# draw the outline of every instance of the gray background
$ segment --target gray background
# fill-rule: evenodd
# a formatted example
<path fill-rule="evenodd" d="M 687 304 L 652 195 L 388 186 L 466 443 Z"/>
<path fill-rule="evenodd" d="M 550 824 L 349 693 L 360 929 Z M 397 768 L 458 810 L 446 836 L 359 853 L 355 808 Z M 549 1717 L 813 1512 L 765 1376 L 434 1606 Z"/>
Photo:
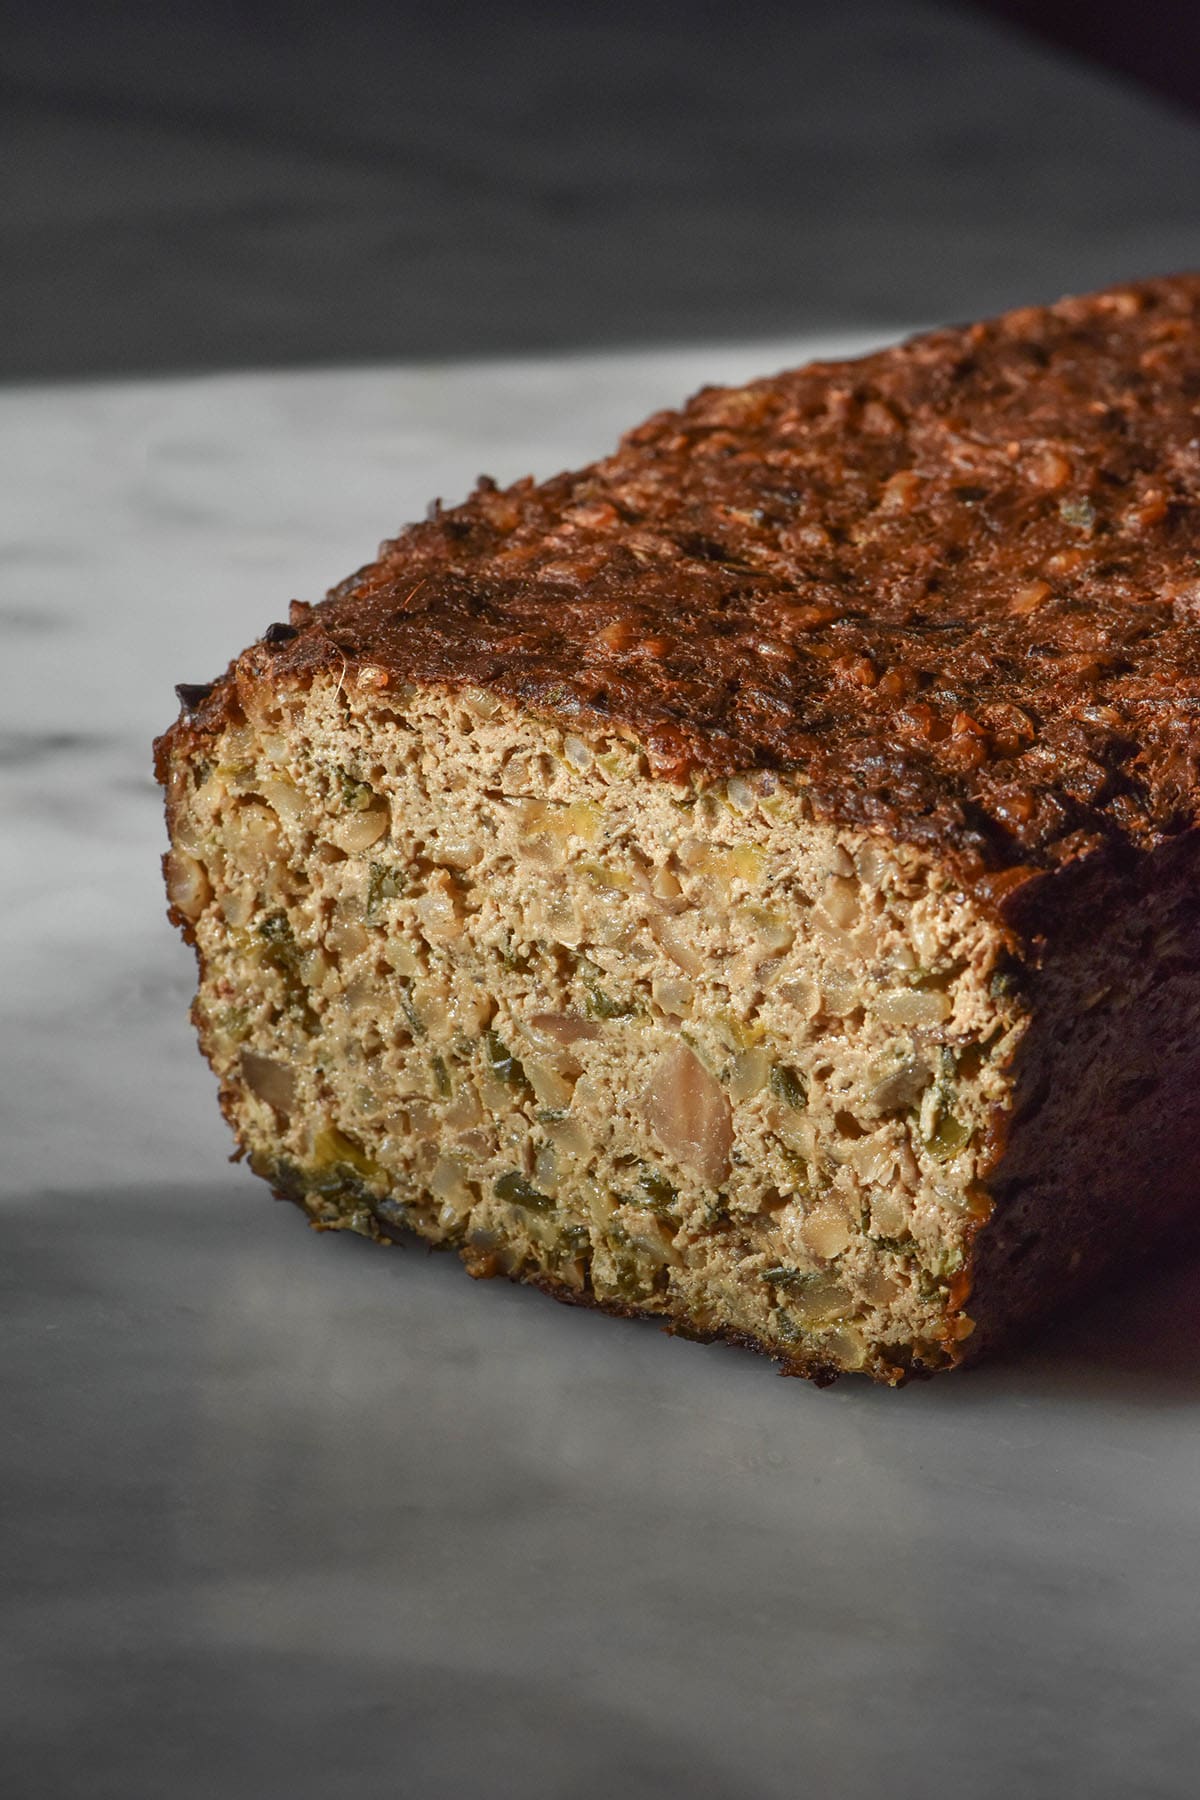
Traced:
<path fill-rule="evenodd" d="M 964 7 L 886 0 L 599 3 L 397 4 L 146 0 L 0 0 L 0 376 L 20 378 L 707 339 L 965 317 L 1200 261 L 1200 130 L 1171 106 Z"/>
<path fill-rule="evenodd" d="M 898 1393 L 777 1381 L 757 1359 L 558 1309 L 536 1293 L 468 1282 L 453 1261 L 316 1236 L 226 1157 L 229 1144 L 185 1019 L 193 968 L 162 918 L 160 801 L 147 772 L 149 739 L 173 714 L 172 681 L 208 677 L 295 594 L 314 597 L 436 492 L 459 494 L 478 471 L 547 474 L 607 446 L 624 423 L 690 389 L 941 318 L 1199 260 L 1197 129 L 1163 105 L 963 12 L 924 7 L 413 10 L 211 6 L 7 7 L 0 117 L 0 374 L 0 984 L 0 1792 L 17 1800 L 462 1800 L 863 1800 L 1188 1799 L 1196 1792 L 1200 1650 L 1200 1265 L 1182 1260 L 1109 1294 L 1004 1363 Z M 377 363 L 259 373 L 256 365 Z"/>

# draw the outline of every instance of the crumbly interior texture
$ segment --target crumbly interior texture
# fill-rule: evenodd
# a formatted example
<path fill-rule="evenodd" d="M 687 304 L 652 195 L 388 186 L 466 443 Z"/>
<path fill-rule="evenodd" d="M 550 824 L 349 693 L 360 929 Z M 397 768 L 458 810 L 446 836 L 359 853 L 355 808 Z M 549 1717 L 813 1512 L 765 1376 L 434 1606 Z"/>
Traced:
<path fill-rule="evenodd" d="M 220 733 L 172 757 L 169 897 L 197 946 L 202 976 L 194 1014 L 232 1125 L 254 1168 L 322 1225 L 455 1247 L 475 1275 L 505 1274 L 610 1310 L 649 1314 L 685 1333 L 752 1342 L 800 1374 L 864 1370 L 885 1381 L 958 1360 L 973 1330 L 967 1277 L 972 1241 L 992 1207 L 983 1179 L 994 1122 L 1011 1103 L 1011 1064 L 1029 1021 L 1003 975 L 1004 935 L 928 856 L 885 838 L 815 820 L 799 780 L 760 770 L 704 787 L 652 779 L 635 744 L 573 735 L 480 691 L 396 687 L 382 695 L 323 676 L 289 690 L 251 689 Z"/>

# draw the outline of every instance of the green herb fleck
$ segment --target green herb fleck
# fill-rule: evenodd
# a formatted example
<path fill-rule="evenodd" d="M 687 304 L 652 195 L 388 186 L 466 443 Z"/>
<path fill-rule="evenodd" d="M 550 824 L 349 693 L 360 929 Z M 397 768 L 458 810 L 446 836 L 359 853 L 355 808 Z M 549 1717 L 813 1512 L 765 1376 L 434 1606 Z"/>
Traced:
<path fill-rule="evenodd" d="M 585 989 L 584 1010 L 589 1017 L 604 1019 L 628 1018 L 635 1015 L 639 1009 L 633 1000 L 620 1000 L 610 995 L 600 984 L 603 973 L 596 965 L 586 958 L 580 958 L 578 969 Z"/>
<path fill-rule="evenodd" d="M 343 1216 L 359 1230 L 360 1226 L 348 1215 L 344 1202 L 377 1211 L 382 1203 L 370 1184 L 382 1184 L 388 1180 L 386 1172 L 352 1139 L 335 1127 L 318 1132 L 313 1148 L 314 1162 L 305 1167 L 286 1159 L 272 1159 L 252 1152 L 251 1166 L 255 1173 L 268 1179 L 276 1191 L 295 1201 L 314 1196 L 340 1204 Z"/>
<path fill-rule="evenodd" d="M 354 777 L 345 770 L 340 768 L 337 771 L 339 788 L 344 807 L 349 811 L 362 812 L 370 809 L 376 797 L 374 791 L 369 784 Z"/>
<path fill-rule="evenodd" d="M 494 1192 L 497 1199 L 514 1203 L 528 1209 L 538 1211 L 554 1211 L 555 1201 L 550 1197 L 533 1187 L 526 1177 L 515 1171 L 510 1171 L 498 1178 L 494 1185 Z"/>
<path fill-rule="evenodd" d="M 892 1237 L 870 1233 L 870 1242 L 883 1251 L 908 1259 L 915 1253 L 916 1247 L 911 1236 L 901 1237 Z"/>
<path fill-rule="evenodd" d="M 371 1209 L 381 1222 L 394 1227 L 411 1228 L 413 1223 L 415 1208 L 411 1202 L 390 1195 L 380 1198 L 371 1196 Z"/>
<path fill-rule="evenodd" d="M 1016 997 L 1019 991 L 1019 985 L 1016 975 L 1011 972 L 997 970 L 991 976 L 989 982 L 989 994 L 993 1000 L 1003 1003 Z"/>
<path fill-rule="evenodd" d="M 940 1056 L 940 1067 L 935 1088 L 936 1102 L 931 1132 L 924 1140 L 925 1148 L 937 1160 L 946 1160 L 957 1154 L 970 1142 L 972 1131 L 957 1118 L 951 1109 L 956 1098 L 956 1061 L 953 1049 L 943 1045 Z"/>
<path fill-rule="evenodd" d="M 516 1091 L 529 1092 L 523 1066 L 494 1030 L 490 1029 L 484 1035 L 484 1052 L 487 1063 L 498 1078 Z"/>
<path fill-rule="evenodd" d="M 638 1010 L 635 1002 L 618 1000 L 599 988 L 589 988 L 586 992 L 584 1006 L 585 1013 L 590 1017 L 604 1019 L 616 1019 L 634 1016 Z"/>
<path fill-rule="evenodd" d="M 771 1266 L 762 1272 L 762 1279 L 777 1285 L 801 1288 L 809 1285 L 822 1278 L 815 1271 L 798 1269 L 793 1266 L 780 1264 Z"/>
<path fill-rule="evenodd" d="M 612 1285 L 619 1297 L 629 1303 L 637 1303 L 664 1289 L 667 1283 L 666 1269 L 650 1270 L 632 1245 L 627 1234 L 618 1227 L 611 1227 L 606 1246 L 612 1267 Z"/>
<path fill-rule="evenodd" d="M 366 902 L 366 918 L 368 922 L 373 921 L 382 902 L 398 898 L 402 893 L 406 884 L 406 877 L 403 871 L 393 866 L 373 861 L 369 868 Z"/>
<path fill-rule="evenodd" d="M 644 1166 L 637 1177 L 634 1193 L 631 1197 L 635 1204 L 646 1206 L 652 1211 L 662 1216 L 670 1216 L 678 1200 L 678 1189 L 658 1171 Z"/>
<path fill-rule="evenodd" d="M 806 1100 L 806 1086 L 802 1076 L 795 1070 L 783 1065 L 776 1064 L 771 1067 L 769 1078 L 769 1088 L 774 1095 L 795 1110 L 802 1110 Z"/>
<path fill-rule="evenodd" d="M 299 965 L 301 953 L 286 912 L 279 910 L 267 915 L 258 926 L 258 935 L 266 947 L 266 960 L 281 978 L 286 1011 L 308 1030 L 314 1031 L 320 1029 L 320 1022 L 309 1002 L 308 991 L 300 973 Z"/>
<path fill-rule="evenodd" d="M 249 1035 L 251 1028 L 250 1008 L 239 1004 L 229 1004 L 219 1008 L 215 1015 L 215 1021 L 219 1029 L 236 1042 L 241 1042 Z"/>
<path fill-rule="evenodd" d="M 730 1222 L 730 1214 L 728 1204 L 728 1195 L 722 1191 L 714 1193 L 706 1193 L 703 1198 L 704 1224 L 715 1229 L 724 1229 Z"/>
<path fill-rule="evenodd" d="M 258 934 L 278 954 L 286 957 L 290 960 L 296 955 L 296 943 L 294 933 L 287 915 L 285 911 L 276 911 L 266 916 L 258 926 Z"/>
<path fill-rule="evenodd" d="M 443 1098 L 449 1098 L 452 1094 L 452 1083 L 445 1061 L 441 1056 L 435 1054 L 431 1059 L 431 1067 L 436 1093 Z"/>
<path fill-rule="evenodd" d="M 426 1035 L 426 1027 L 412 1000 L 410 985 L 406 979 L 401 978 L 397 984 L 400 1007 L 414 1036 L 419 1038 Z"/>

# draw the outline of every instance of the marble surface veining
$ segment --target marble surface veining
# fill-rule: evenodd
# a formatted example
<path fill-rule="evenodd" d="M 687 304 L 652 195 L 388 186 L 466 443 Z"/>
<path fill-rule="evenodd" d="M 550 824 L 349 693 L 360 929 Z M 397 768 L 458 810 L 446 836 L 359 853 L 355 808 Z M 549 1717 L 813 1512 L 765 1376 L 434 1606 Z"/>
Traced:
<path fill-rule="evenodd" d="M 1017 1358 L 894 1393 L 848 1379 L 826 1393 L 775 1378 L 765 1362 L 572 1311 L 502 1283 L 471 1284 L 454 1260 L 316 1235 L 227 1157 L 228 1141 L 186 1021 L 192 964 L 163 919 L 160 806 L 148 772 L 150 738 L 173 714 L 172 682 L 205 679 L 296 596 L 314 597 L 434 494 L 459 495 L 479 471 L 546 474 L 605 448 L 625 424 L 701 382 L 767 370 L 814 347 L 798 344 L 22 391 L 0 398 L 0 761 L 3 869 L 0 1262 L 4 1428 L 0 1436 L 0 1791 L 19 1800 L 210 1800 L 214 1796 L 546 1800 L 790 1800 L 794 1795 L 1179 1800 L 1195 1792 L 1200 1614 L 1200 1267 L 1184 1262 L 1104 1298 Z"/>

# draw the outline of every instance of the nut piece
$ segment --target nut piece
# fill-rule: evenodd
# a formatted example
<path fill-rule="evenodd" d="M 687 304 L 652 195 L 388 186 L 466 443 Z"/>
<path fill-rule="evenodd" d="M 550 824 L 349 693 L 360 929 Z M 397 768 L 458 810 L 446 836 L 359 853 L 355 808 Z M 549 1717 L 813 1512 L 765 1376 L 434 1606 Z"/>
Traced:
<path fill-rule="evenodd" d="M 643 1116 L 666 1150 L 683 1166 L 691 1169 L 714 1188 L 728 1177 L 733 1136 L 731 1107 L 725 1092 L 686 1044 L 680 1043 L 661 1057 L 655 1067 L 643 1101 Z"/>
<path fill-rule="evenodd" d="M 295 1105 L 295 1089 L 292 1071 L 276 1060 L 248 1050 L 242 1050 L 240 1059 L 242 1073 L 247 1085 L 257 1094 L 280 1112 L 290 1115 Z"/>
<path fill-rule="evenodd" d="M 388 829 L 390 817 L 387 807 L 380 802 L 359 810 L 352 810 L 328 823 L 327 832 L 330 841 L 347 854 L 361 853 L 376 843 Z"/>
<path fill-rule="evenodd" d="M 168 897 L 171 903 L 184 918 L 194 923 L 212 898 L 212 891 L 204 865 L 186 851 L 177 847 L 167 853 L 164 864 Z"/>

